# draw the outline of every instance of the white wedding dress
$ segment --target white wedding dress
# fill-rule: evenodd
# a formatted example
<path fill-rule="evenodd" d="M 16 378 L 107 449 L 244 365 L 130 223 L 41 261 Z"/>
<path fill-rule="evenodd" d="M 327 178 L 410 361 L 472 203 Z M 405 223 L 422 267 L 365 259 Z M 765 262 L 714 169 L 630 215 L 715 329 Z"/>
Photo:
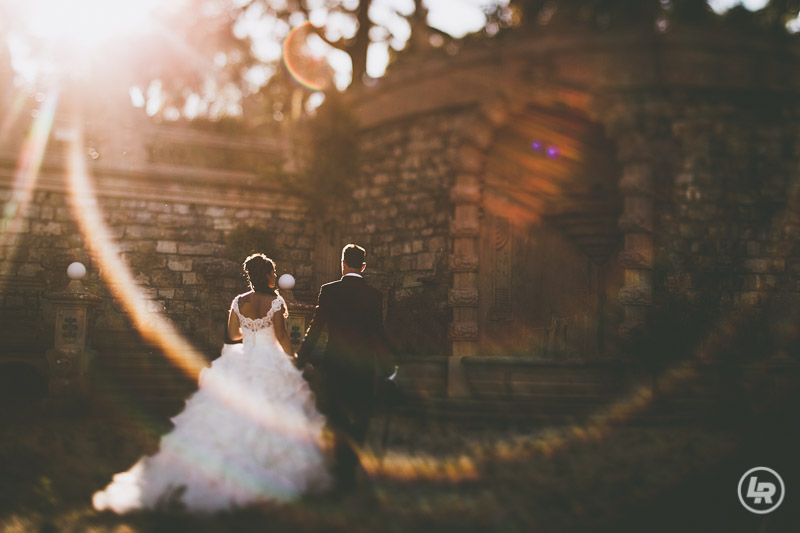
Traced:
<path fill-rule="evenodd" d="M 286 307 L 282 298 L 277 296 L 265 318 L 251 319 L 240 314 L 237 295 L 231 308 L 239 316 L 243 343 L 223 346 L 222 355 L 200 374 L 198 391 L 187 400 L 184 410 L 173 418 L 174 429 L 162 437 L 158 453 L 141 459 L 129 470 L 115 475 L 108 487 L 92 496 L 95 509 L 123 513 L 137 509 L 179 506 L 192 511 L 215 511 L 235 508 L 255 503 L 289 501 L 305 493 L 327 488 L 330 480 L 322 445 L 324 418 L 315 408 L 313 395 L 307 383 L 280 346 L 274 332 L 273 315 Z"/>

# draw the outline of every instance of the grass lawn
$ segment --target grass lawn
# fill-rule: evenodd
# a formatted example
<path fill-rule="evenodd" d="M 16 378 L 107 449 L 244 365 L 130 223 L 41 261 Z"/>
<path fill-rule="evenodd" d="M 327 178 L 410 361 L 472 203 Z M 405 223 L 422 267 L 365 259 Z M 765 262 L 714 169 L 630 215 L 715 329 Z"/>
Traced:
<path fill-rule="evenodd" d="M 167 424 L 130 419 L 123 423 L 110 414 L 60 416 L 33 414 L 5 418 L 0 431 L 0 527 L 3 531 L 192 532 L 243 531 L 397 532 L 418 531 L 442 532 L 617 531 L 689 531 L 800 532 L 800 431 L 795 406 L 771 417 L 743 415 L 735 419 L 664 423 L 618 423 L 601 427 L 585 425 L 513 428 L 462 426 L 408 418 L 394 420 L 386 451 L 381 448 L 382 419 L 377 418 L 363 460 L 370 473 L 371 486 L 345 498 L 318 496 L 283 506 L 259 506 L 213 515 L 194 515 L 177 511 L 147 512 L 123 516 L 94 512 L 89 501 L 93 492 L 104 487 L 114 473 L 128 468 L 142 453 L 153 453 Z M 739 478 L 747 469 L 764 465 L 779 471 L 788 487 L 783 506 L 770 515 L 754 515 L 742 508 L 736 495 Z"/>

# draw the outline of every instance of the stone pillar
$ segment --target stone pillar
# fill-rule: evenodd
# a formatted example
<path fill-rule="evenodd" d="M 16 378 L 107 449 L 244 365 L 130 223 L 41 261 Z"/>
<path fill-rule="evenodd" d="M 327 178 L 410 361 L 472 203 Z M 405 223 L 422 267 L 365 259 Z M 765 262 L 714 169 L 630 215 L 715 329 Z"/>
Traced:
<path fill-rule="evenodd" d="M 85 277 L 86 269 L 81 263 L 73 263 L 66 269 L 71 281 L 65 290 L 49 294 L 45 297 L 55 306 L 55 340 L 54 347 L 46 352 L 49 374 L 49 397 L 56 402 L 77 398 L 86 395 L 86 375 L 91 361 L 96 353 L 87 346 L 88 315 L 90 309 L 100 303 L 102 298 L 88 292 L 81 281 Z"/>
<path fill-rule="evenodd" d="M 648 164 L 639 162 L 625 164 L 623 177 L 619 185 L 621 191 L 624 196 L 624 209 L 619 221 L 619 227 L 624 233 L 624 248 L 619 257 L 620 262 L 624 269 L 624 285 L 619 294 L 619 300 L 624 309 L 624 318 L 619 332 L 624 338 L 634 329 L 642 325 L 645 321 L 647 309 L 653 304 L 652 289 L 652 281 L 654 250 L 653 233 L 654 203 L 654 193 L 652 170 Z"/>
<path fill-rule="evenodd" d="M 448 397 L 462 397 L 470 394 L 464 369 L 461 358 L 478 354 L 478 269 L 479 265 L 478 252 L 478 242 L 480 225 L 480 190 L 478 178 L 476 174 L 483 166 L 483 155 L 477 148 L 467 146 L 461 149 L 460 172 L 456 177 L 451 193 L 451 200 L 454 205 L 454 215 L 450 230 L 453 246 L 448 266 L 453 274 L 453 282 L 448 299 L 449 303 L 453 308 L 453 320 L 449 329 L 449 337 L 452 342 L 452 356 L 448 365 Z"/>
<path fill-rule="evenodd" d="M 292 290 L 295 285 L 295 279 L 293 275 L 285 273 L 278 280 L 278 285 L 281 295 L 286 302 L 289 314 L 287 324 L 292 345 L 295 354 L 302 343 L 303 338 L 313 316 L 316 306 L 312 304 L 308 304 L 297 301 L 294 296 Z"/>
<path fill-rule="evenodd" d="M 462 358 L 477 355 L 479 347 L 479 274 L 480 258 L 479 248 L 482 202 L 481 186 L 486 165 L 486 155 L 493 142 L 495 131 L 507 121 L 510 112 L 508 103 L 502 99 L 488 102 L 481 110 L 479 118 L 464 131 L 464 144 L 460 151 L 456 177 L 449 195 L 454 208 L 454 217 L 451 224 L 452 253 L 449 259 L 449 269 L 453 276 L 448 302 L 453 309 L 453 321 L 450 326 L 449 337 L 452 342 L 452 355 L 448 363 L 448 383 L 447 394 L 451 397 L 463 397 L 471 395 Z"/>

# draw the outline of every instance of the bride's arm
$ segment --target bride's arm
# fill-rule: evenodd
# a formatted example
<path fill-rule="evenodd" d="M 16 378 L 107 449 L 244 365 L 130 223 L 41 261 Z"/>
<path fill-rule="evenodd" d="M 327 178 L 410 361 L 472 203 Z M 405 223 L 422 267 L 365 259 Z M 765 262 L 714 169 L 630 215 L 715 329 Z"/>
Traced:
<path fill-rule="evenodd" d="M 228 326 L 228 336 L 229 340 L 234 341 L 238 341 L 242 340 L 242 334 L 240 328 L 240 322 L 237 313 L 232 310 L 229 311 Z"/>
<path fill-rule="evenodd" d="M 276 312 L 274 315 L 274 328 L 276 337 L 284 351 L 288 356 L 294 357 L 294 354 L 289 334 L 287 329 L 287 325 L 282 312 Z"/>

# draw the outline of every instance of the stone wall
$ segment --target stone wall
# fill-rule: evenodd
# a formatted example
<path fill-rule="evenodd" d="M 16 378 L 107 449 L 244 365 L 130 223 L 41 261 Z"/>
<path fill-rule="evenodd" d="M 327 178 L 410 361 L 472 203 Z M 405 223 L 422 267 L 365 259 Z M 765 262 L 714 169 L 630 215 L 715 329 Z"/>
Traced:
<path fill-rule="evenodd" d="M 385 291 L 387 298 L 387 330 L 394 343 L 404 354 L 445 354 L 449 349 L 446 333 L 451 314 L 447 304 L 450 276 L 448 261 L 450 250 L 449 230 L 452 211 L 450 193 L 457 167 L 464 128 L 474 119 L 473 113 L 463 109 L 445 109 L 435 114 L 412 116 L 361 131 L 358 141 L 361 161 L 360 171 L 352 191 L 353 203 L 341 229 L 341 241 L 362 243 L 368 250 L 368 277 Z"/>
<path fill-rule="evenodd" d="M 466 44 L 457 52 L 438 50 L 401 57 L 378 87 L 361 91 L 353 97 L 361 122 L 369 132 L 411 117 L 436 116 L 445 109 L 459 108 L 475 120 L 463 127 L 458 157 L 453 162 L 452 215 L 456 229 L 450 233 L 450 247 L 475 272 L 487 261 L 477 253 L 477 232 L 469 228 L 481 224 L 489 181 L 487 166 L 499 134 L 532 108 L 567 116 L 579 115 L 601 126 L 614 152 L 622 210 L 617 227 L 624 239 L 618 260 L 624 271 L 623 286 L 614 297 L 625 312 L 618 326 L 624 336 L 644 324 L 653 305 L 665 303 L 674 292 L 693 302 L 706 301 L 718 312 L 730 305 L 762 305 L 771 300 L 800 301 L 797 238 L 797 97 L 800 85 L 792 67 L 800 51 L 795 41 L 775 39 L 767 34 L 749 33 L 746 38 L 734 29 L 683 26 L 666 31 L 572 32 L 542 28 L 534 34 L 521 32 L 499 39 Z M 488 296 L 469 269 L 463 273 L 451 268 L 453 293 L 477 295 L 470 305 L 453 308 L 463 317 L 452 322 L 458 334 L 451 353 L 472 354 L 483 332 L 471 306 Z M 405 155 L 386 153 L 387 164 L 402 165 Z M 461 188 L 478 194 L 460 195 Z"/>
<path fill-rule="evenodd" d="M 223 342 L 228 307 L 233 296 L 247 289 L 240 265 L 246 251 L 230 248 L 227 237 L 242 225 L 266 230 L 266 253 L 277 261 L 279 274 L 290 272 L 297 280 L 295 294 L 311 299 L 317 290 L 312 285 L 313 228 L 307 223 L 304 203 L 283 190 L 278 173 L 204 169 L 201 158 L 195 153 L 193 166 L 151 158 L 140 172 L 124 171 L 98 162 L 88 169 L 97 194 L 97 205 L 116 254 L 123 260 L 147 301 L 147 311 L 163 314 L 196 345 L 213 357 Z M 71 207 L 68 174 L 56 148 L 44 164 L 35 187 L 27 197 L 14 187 L 13 160 L 4 160 L 0 172 L 0 197 L 8 214 L 19 211 L 16 224 L 9 224 L 0 259 L 0 350 L 5 356 L 14 353 L 41 353 L 53 344 L 53 309 L 46 296 L 67 286 L 66 266 L 76 260 L 87 265 L 89 289 L 105 297 L 94 322 L 95 337 L 130 328 L 129 320 L 111 288 L 120 281 L 92 250 L 90 242 L 98 229 L 89 225 L 84 232 L 77 220 L 87 214 Z M 191 135 L 195 150 L 208 138 L 230 153 L 261 149 L 252 142 L 237 144 L 236 139 Z M 268 162 L 276 155 L 262 152 L 260 157 Z M 170 138 L 180 137 L 180 130 L 169 131 Z M 159 150 L 168 152 L 168 146 L 162 144 Z"/>
<path fill-rule="evenodd" d="M 754 34 L 745 41 L 735 32 L 693 29 L 665 32 L 540 32 L 465 45 L 455 56 L 443 51 L 401 57 L 379 86 L 349 93 L 359 121 L 359 171 L 346 186 L 349 194 L 344 206 L 328 218 L 308 212 L 307 201 L 287 192 L 281 164 L 287 148 L 277 141 L 229 137 L 161 127 L 95 135 L 92 144 L 102 156 L 90 164 L 103 216 L 123 258 L 146 293 L 152 311 L 162 311 L 201 346 L 219 349 L 229 299 L 245 286 L 236 262 L 227 257 L 226 238 L 241 222 L 264 227 L 272 234 L 279 273 L 290 272 L 297 278 L 296 298 L 313 303 L 318 285 L 337 277 L 338 252 L 343 244 L 354 241 L 368 248 L 368 278 L 386 294 L 387 330 L 403 353 L 478 355 L 481 306 L 491 295 L 482 284 L 481 233 L 486 226 L 487 190 L 510 176 L 487 176 L 502 166 L 503 140 L 521 125 L 553 131 L 540 117 L 557 123 L 560 117 L 578 117 L 608 145 L 608 181 L 576 183 L 569 194 L 584 194 L 590 203 L 601 191 L 607 207 L 622 209 L 614 227 L 589 224 L 598 237 L 623 248 L 608 277 L 599 263 L 584 269 L 598 295 L 614 285 L 616 301 L 598 309 L 624 310 L 618 325 L 623 332 L 642 324 L 649 310 L 674 291 L 696 301 L 710 295 L 714 306 L 761 304 L 775 296 L 797 300 L 800 293 L 798 186 L 798 82 L 793 69 L 798 53 L 796 46 Z M 76 259 L 88 263 L 92 287 L 107 297 L 96 324 L 98 331 L 126 327 L 121 309 L 107 291 L 108 274 L 91 253 L 68 202 L 63 146 L 53 144 L 17 227 L 3 234 L 0 276 L 4 352 L 49 344 L 47 292 L 66 285 L 65 266 Z M 4 150 L 0 167 L 0 195 L 7 213 L 15 212 L 20 188 L 14 172 L 19 145 Z M 560 176 L 556 171 L 545 176 L 552 186 Z M 579 235 L 559 227 L 565 239 Z M 124 145 L 138 138 L 139 146 Z"/>
<path fill-rule="evenodd" d="M 753 94 L 750 90 L 725 94 L 701 92 L 684 95 L 680 104 L 663 102 L 669 116 L 662 119 L 676 154 L 668 174 L 662 175 L 658 182 L 656 261 L 657 284 L 668 290 L 679 290 L 691 297 L 713 290 L 719 305 L 762 304 L 777 293 L 799 299 L 800 225 L 797 197 L 800 175 L 797 163 L 800 109 L 794 96 Z"/>

